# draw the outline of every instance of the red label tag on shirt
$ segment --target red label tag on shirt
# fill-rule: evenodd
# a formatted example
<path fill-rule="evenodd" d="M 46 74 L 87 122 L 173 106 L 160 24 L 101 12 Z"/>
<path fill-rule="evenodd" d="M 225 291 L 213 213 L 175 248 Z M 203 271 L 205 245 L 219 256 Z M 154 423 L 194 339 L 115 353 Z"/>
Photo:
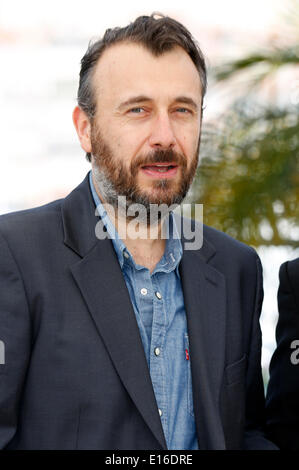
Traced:
<path fill-rule="evenodd" d="M 185 350 L 186 360 L 189 360 L 189 356 L 188 349 Z"/>

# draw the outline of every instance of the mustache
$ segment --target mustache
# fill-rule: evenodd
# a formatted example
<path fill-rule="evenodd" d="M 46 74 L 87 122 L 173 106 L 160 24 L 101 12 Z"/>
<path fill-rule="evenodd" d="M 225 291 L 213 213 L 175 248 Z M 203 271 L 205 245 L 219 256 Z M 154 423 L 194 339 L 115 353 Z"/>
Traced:
<path fill-rule="evenodd" d="M 186 160 L 183 155 L 171 149 L 164 150 L 162 149 L 158 149 L 149 153 L 145 156 L 141 155 L 136 158 L 131 164 L 131 170 L 132 172 L 136 171 L 139 167 L 147 165 L 151 165 L 156 163 L 160 163 L 171 162 L 179 165 L 186 166 Z"/>

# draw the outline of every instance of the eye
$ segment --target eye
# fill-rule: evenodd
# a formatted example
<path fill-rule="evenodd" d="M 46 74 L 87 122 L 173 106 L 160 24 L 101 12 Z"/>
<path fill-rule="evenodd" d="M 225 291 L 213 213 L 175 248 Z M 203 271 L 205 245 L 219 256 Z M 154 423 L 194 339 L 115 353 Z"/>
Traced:
<path fill-rule="evenodd" d="M 192 112 L 192 111 L 186 108 L 182 107 L 178 108 L 177 107 L 176 111 L 184 114 L 191 114 Z"/>
<path fill-rule="evenodd" d="M 136 114 L 140 114 L 145 110 L 141 107 L 137 107 L 130 109 L 129 112 L 132 113 Z"/>

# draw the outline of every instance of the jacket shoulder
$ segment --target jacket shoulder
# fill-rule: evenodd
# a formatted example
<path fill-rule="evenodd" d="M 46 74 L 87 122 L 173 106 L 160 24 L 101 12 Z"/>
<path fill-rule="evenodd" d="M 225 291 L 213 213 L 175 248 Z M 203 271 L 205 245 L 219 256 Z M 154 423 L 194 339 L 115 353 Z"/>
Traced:
<path fill-rule="evenodd" d="M 299 257 L 290 261 L 287 261 L 281 265 L 280 270 L 280 274 L 281 276 L 285 275 L 286 276 L 290 279 L 291 283 L 298 286 L 299 284 Z"/>
<path fill-rule="evenodd" d="M 295 300 L 298 310 L 299 302 L 299 296 L 298 292 L 299 280 L 299 258 L 289 261 L 284 262 L 280 267 L 279 274 L 279 279 L 280 283 L 278 293 L 278 297 L 280 301 L 285 293 L 292 293 L 292 295 Z"/>
<path fill-rule="evenodd" d="M 216 250 L 229 256 L 253 257 L 258 258 L 256 251 L 253 247 L 246 244 L 235 239 L 229 235 L 214 228 L 203 224 L 203 239 L 208 241 L 214 246 Z"/>
<path fill-rule="evenodd" d="M 35 208 L 22 210 L 0 215 L 0 233 L 8 240 L 24 236 L 24 234 L 33 233 L 40 230 L 48 230 L 50 225 L 57 224 L 61 211 L 61 204 L 64 199 L 60 199 Z"/>

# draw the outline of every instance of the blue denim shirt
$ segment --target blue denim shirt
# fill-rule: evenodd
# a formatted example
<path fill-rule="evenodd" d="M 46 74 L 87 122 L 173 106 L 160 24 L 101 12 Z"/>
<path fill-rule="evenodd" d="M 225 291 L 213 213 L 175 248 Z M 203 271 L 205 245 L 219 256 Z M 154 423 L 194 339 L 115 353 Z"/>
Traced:
<path fill-rule="evenodd" d="M 182 245 L 180 238 L 171 236 L 172 230 L 176 231 L 175 221 L 171 212 L 169 219 L 169 229 L 170 237 L 166 241 L 166 247 L 164 253 L 151 275 L 149 269 L 135 263 L 132 256 L 119 236 L 96 192 L 93 184 L 90 171 L 90 186 L 96 206 L 114 246 L 123 275 L 128 289 L 136 317 L 149 369 L 158 408 L 168 449 L 179 450 L 189 450 L 198 449 L 193 406 L 190 360 L 186 316 L 180 277 L 178 266 L 182 256 Z"/>

